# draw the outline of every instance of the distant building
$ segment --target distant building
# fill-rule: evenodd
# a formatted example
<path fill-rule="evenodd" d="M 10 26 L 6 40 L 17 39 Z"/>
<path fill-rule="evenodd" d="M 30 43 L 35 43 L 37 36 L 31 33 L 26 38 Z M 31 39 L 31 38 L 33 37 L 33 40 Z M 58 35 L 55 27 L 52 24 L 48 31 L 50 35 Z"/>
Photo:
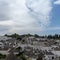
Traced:
<path fill-rule="evenodd" d="M 55 55 L 51 52 L 45 52 L 45 60 L 55 60 L 56 59 L 56 55 Z"/>
<path fill-rule="evenodd" d="M 56 55 L 57 59 L 55 60 L 60 60 L 60 51 L 55 50 L 57 51 L 53 51 L 51 52 L 55 54 L 53 55 Z"/>
<path fill-rule="evenodd" d="M 4 46 L 4 45 L 1 41 L 0 43 L 0 49 L 5 47 Z"/>
<path fill-rule="evenodd" d="M 0 41 L 3 40 L 4 41 L 12 39 L 11 37 L 1 36 L 0 37 Z"/>

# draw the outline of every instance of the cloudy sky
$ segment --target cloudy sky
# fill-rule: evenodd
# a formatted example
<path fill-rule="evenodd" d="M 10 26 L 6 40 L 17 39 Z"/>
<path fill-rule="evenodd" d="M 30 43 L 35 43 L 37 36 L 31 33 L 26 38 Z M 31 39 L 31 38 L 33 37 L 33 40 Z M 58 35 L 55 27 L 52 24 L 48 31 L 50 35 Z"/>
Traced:
<path fill-rule="evenodd" d="M 8 34 L 13 33 L 17 33 L 22 34 L 29 33 L 36 34 L 36 33 L 41 35 L 42 34 L 59 34 L 60 32 L 60 0 L 0 0 L 0 34 L 4 34 L 7 33 Z"/>

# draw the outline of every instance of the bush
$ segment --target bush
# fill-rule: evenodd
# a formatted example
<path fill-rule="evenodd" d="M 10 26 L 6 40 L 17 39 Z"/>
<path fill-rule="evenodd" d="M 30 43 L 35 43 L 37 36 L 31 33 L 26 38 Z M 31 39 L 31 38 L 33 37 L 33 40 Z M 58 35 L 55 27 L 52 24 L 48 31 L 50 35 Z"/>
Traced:
<path fill-rule="evenodd" d="M 0 54 L 0 59 L 5 59 L 6 57 L 6 55 Z"/>

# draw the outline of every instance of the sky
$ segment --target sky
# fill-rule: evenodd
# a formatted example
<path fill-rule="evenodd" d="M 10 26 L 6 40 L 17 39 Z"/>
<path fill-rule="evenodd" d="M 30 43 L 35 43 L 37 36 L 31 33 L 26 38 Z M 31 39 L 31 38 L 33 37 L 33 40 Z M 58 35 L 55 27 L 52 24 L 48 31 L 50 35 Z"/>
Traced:
<path fill-rule="evenodd" d="M 60 34 L 60 0 L 0 0 L 0 34 L 11 34 L 16 33 L 21 34 L 25 34 L 29 33 L 34 34 L 44 35 L 51 34 Z"/>

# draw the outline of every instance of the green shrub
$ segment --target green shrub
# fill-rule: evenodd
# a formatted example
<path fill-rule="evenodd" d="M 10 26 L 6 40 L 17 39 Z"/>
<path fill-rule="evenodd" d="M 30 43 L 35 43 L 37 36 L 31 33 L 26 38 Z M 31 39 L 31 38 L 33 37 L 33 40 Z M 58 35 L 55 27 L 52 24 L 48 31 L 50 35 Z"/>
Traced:
<path fill-rule="evenodd" d="M 0 59 L 5 59 L 6 57 L 6 55 L 0 54 Z"/>

